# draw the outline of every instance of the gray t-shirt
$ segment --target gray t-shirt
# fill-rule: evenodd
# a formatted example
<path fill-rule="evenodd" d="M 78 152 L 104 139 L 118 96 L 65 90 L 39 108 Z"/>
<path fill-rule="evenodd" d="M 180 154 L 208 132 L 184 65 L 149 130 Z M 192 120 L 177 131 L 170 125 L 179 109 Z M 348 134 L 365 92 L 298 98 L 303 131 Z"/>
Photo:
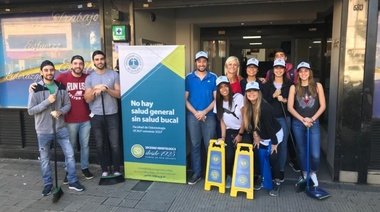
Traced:
<path fill-rule="evenodd" d="M 94 71 L 86 78 L 85 83 L 85 88 L 92 88 L 96 85 L 100 84 L 104 84 L 107 85 L 110 89 L 114 89 L 114 85 L 116 84 L 120 84 L 119 75 L 117 72 L 111 70 L 107 70 L 104 74 L 98 74 Z M 113 97 L 106 92 L 103 92 L 105 115 L 109 115 L 116 114 L 118 111 L 117 99 Z M 91 112 L 95 115 L 103 115 L 102 103 L 101 96 L 97 96 L 92 103 L 91 108 Z"/>

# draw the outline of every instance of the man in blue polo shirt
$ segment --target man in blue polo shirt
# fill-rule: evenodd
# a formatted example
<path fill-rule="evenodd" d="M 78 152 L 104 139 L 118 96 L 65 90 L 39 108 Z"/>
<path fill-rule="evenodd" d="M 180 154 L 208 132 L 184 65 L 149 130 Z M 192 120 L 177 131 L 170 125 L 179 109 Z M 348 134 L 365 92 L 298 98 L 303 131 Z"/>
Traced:
<path fill-rule="evenodd" d="M 193 173 L 188 182 L 188 184 L 193 185 L 197 183 L 201 178 L 201 142 L 203 138 L 206 152 L 211 138 L 216 138 L 216 123 L 215 114 L 213 113 L 214 103 L 216 95 L 216 80 L 217 76 L 209 70 L 207 70 L 208 56 L 205 52 L 201 51 L 196 54 L 195 59 L 196 70 L 193 71 L 187 75 L 185 81 L 186 85 L 185 90 L 186 105 L 187 111 L 187 128 L 191 141 L 191 151 L 192 169 Z"/>

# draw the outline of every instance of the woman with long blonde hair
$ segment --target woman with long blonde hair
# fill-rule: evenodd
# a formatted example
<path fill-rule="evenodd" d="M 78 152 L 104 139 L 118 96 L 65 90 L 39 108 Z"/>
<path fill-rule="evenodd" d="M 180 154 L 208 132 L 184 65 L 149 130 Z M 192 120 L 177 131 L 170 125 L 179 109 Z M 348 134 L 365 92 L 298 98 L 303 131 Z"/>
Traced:
<path fill-rule="evenodd" d="M 238 58 L 234 56 L 229 56 L 231 57 L 228 57 L 225 63 L 224 69 L 224 73 L 225 75 L 228 79 L 230 83 L 232 90 L 232 92 L 237 93 L 242 93 L 242 89 L 240 85 L 240 80 L 241 82 L 242 78 L 240 75 L 240 63 Z"/>
<path fill-rule="evenodd" d="M 321 139 L 319 122 L 319 118 L 325 110 L 326 106 L 324 91 L 322 86 L 320 83 L 316 83 L 313 77 L 313 73 L 309 63 L 305 62 L 301 62 L 297 67 L 298 79 L 296 84 L 291 86 L 290 88 L 288 100 L 288 110 L 293 116 L 292 129 L 297 145 L 303 173 L 303 178 L 300 176 L 300 182 L 305 180 L 307 171 L 306 168 L 306 132 L 308 127 L 310 131 L 310 164 L 311 172 L 310 176 L 315 186 L 318 186 L 318 182 L 316 173 L 320 162 L 320 149 Z"/>
<path fill-rule="evenodd" d="M 265 101 L 262 96 L 258 82 L 249 82 L 246 86 L 244 100 L 244 109 L 243 122 L 245 130 L 253 137 L 253 141 L 255 152 L 255 164 L 259 161 L 257 150 L 260 149 L 266 149 L 270 148 L 271 152 L 269 157 L 273 178 L 275 179 L 273 189 L 268 193 L 272 196 L 278 196 L 281 184 L 280 179 L 280 170 L 277 149 L 278 144 L 282 143 L 283 137 L 283 131 L 281 126 L 273 116 L 273 109 L 270 104 Z M 256 165 L 255 171 L 257 174 L 257 179 L 255 185 L 255 190 L 260 190 L 262 186 L 262 181 L 261 174 L 258 168 L 260 166 Z"/>

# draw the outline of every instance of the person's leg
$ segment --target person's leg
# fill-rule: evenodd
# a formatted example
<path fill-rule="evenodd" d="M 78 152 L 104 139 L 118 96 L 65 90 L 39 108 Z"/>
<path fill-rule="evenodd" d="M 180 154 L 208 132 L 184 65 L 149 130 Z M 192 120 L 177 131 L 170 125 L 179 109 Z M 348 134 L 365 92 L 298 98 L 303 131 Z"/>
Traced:
<path fill-rule="evenodd" d="M 92 129 L 95 141 L 96 142 L 97 154 L 102 171 L 103 172 L 108 172 L 107 165 L 107 155 L 105 155 L 104 150 L 104 125 L 103 116 L 97 115 L 95 115 L 95 116 L 91 118 L 91 129 Z"/>
<path fill-rule="evenodd" d="M 53 135 L 51 134 L 39 134 L 37 135 L 38 141 L 38 146 L 40 154 L 40 167 L 44 185 L 51 185 L 53 184 L 51 168 L 50 163 L 50 147 L 53 140 Z"/>
<path fill-rule="evenodd" d="M 201 131 L 206 153 L 208 153 L 208 148 L 210 140 L 211 139 L 216 139 L 216 121 L 214 116 L 212 116 L 206 118 L 205 122 L 201 122 Z"/>
<path fill-rule="evenodd" d="M 288 125 L 287 127 L 286 121 L 288 121 L 284 118 L 277 118 L 277 120 L 280 124 L 283 130 L 283 138 L 282 142 L 278 145 L 278 152 L 279 168 L 281 172 L 284 172 L 285 164 L 286 164 L 287 152 L 287 145 L 289 134 Z M 288 123 L 290 123 L 289 121 Z"/>
<path fill-rule="evenodd" d="M 108 140 L 110 143 L 111 148 L 111 152 L 108 154 L 111 154 L 113 166 L 113 171 L 115 172 L 119 172 L 120 174 L 120 168 L 121 154 L 120 150 L 119 127 L 119 116 L 118 114 L 114 114 L 112 115 L 108 115 L 106 116 L 107 124 L 106 122 L 107 128 Z"/>
<path fill-rule="evenodd" d="M 79 131 L 79 135 L 80 151 L 81 165 L 81 170 L 88 169 L 89 161 L 89 139 L 90 135 L 91 125 L 90 121 L 86 121 L 81 123 L 80 124 Z"/>
<path fill-rule="evenodd" d="M 232 176 L 234 162 L 235 152 L 235 145 L 233 141 L 235 137 L 238 133 L 238 130 L 227 129 L 226 131 L 226 135 L 225 142 L 227 145 L 226 147 L 225 145 L 225 167 L 226 175 Z"/>
<path fill-rule="evenodd" d="M 320 129 L 319 120 L 316 120 L 316 121 L 312 127 L 310 129 L 310 158 L 311 156 L 310 165 L 311 171 L 315 172 L 319 170 L 318 169 L 320 161 L 320 152 L 321 140 Z"/>
<path fill-rule="evenodd" d="M 78 133 L 80 125 L 80 123 L 67 123 L 67 125 L 66 126 L 70 136 L 70 141 L 72 145 L 74 152 L 77 148 L 77 141 Z"/>
<path fill-rule="evenodd" d="M 66 170 L 68 174 L 67 177 L 69 184 L 70 184 L 74 183 L 78 181 L 76 173 L 75 164 L 74 152 L 70 141 L 69 138 L 70 137 L 67 128 L 61 128 L 57 133 L 57 141 L 61 147 L 62 150 L 65 156 L 65 160 Z"/>
<path fill-rule="evenodd" d="M 199 121 L 196 119 L 194 115 L 187 115 L 187 127 L 189 135 L 191 142 L 191 158 L 193 175 L 195 175 L 199 177 L 201 176 L 201 155 L 200 151 L 201 141 L 201 129 Z"/>
<path fill-rule="evenodd" d="M 306 128 L 304 124 L 298 120 L 293 120 L 292 123 L 292 129 L 295 141 L 296 141 L 297 148 L 300 161 L 301 168 L 305 177 L 306 169 Z"/>

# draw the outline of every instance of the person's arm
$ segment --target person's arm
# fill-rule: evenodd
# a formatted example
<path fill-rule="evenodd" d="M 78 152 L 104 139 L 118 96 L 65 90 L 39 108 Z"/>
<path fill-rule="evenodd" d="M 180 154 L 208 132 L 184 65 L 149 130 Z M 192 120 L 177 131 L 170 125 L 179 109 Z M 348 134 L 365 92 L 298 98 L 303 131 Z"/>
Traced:
<path fill-rule="evenodd" d="M 303 117 L 294 109 L 295 93 L 295 87 L 293 84 L 290 88 L 289 93 L 287 105 L 287 108 L 290 114 L 292 114 L 292 116 L 302 122 L 303 122 Z"/>
<path fill-rule="evenodd" d="M 226 125 L 223 118 L 221 119 L 220 120 L 221 134 L 221 140 L 222 138 L 225 142 L 226 134 Z"/>
<path fill-rule="evenodd" d="M 316 113 L 311 117 L 309 118 L 311 118 L 313 122 L 318 119 L 325 110 L 326 108 L 326 104 L 324 92 L 323 87 L 320 83 L 317 83 L 317 89 L 319 100 L 320 106 Z"/>
<path fill-rule="evenodd" d="M 120 99 L 121 95 L 120 90 L 120 84 L 114 84 L 114 89 L 112 89 L 107 86 L 106 85 L 106 89 L 104 91 L 111 95 L 112 97 Z"/>
<path fill-rule="evenodd" d="M 28 102 L 28 114 L 31 115 L 39 114 L 40 113 L 47 109 L 55 100 L 56 99 L 55 94 L 50 94 L 47 99 L 44 100 L 39 103 L 38 104 L 38 99 L 37 95 L 39 95 L 33 91 L 32 93 L 29 93 Z M 42 90 L 41 92 L 43 92 Z"/>
<path fill-rule="evenodd" d="M 209 105 L 207 108 L 202 111 L 206 117 L 207 113 L 209 113 L 213 108 L 215 103 L 216 95 L 216 91 L 213 91 L 213 100 Z"/>

